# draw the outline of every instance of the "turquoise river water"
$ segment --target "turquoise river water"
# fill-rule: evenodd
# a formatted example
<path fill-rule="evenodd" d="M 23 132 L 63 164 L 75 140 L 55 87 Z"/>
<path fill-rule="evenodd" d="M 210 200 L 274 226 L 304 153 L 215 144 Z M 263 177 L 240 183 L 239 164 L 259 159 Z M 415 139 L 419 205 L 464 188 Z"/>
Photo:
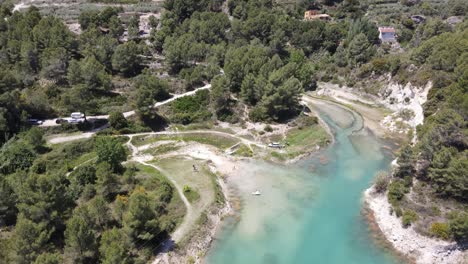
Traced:
<path fill-rule="evenodd" d="M 236 189 L 241 201 L 241 209 L 238 216 L 227 219 L 224 224 L 223 229 L 207 256 L 206 262 L 210 264 L 284 264 L 288 263 L 327 264 L 394 264 L 399 262 L 391 254 L 375 244 L 365 219 L 362 215 L 362 195 L 364 190 L 369 187 L 377 171 L 388 169 L 392 157 L 385 153 L 384 144 L 362 129 L 362 119 L 357 114 L 335 105 L 325 104 L 317 108 L 323 120 L 330 126 L 335 136 L 335 141 L 329 148 L 297 164 L 284 166 L 258 161 L 246 161 L 238 169 L 238 176 L 229 179 L 229 184 Z M 256 188 L 263 193 L 259 196 L 250 195 Z"/>

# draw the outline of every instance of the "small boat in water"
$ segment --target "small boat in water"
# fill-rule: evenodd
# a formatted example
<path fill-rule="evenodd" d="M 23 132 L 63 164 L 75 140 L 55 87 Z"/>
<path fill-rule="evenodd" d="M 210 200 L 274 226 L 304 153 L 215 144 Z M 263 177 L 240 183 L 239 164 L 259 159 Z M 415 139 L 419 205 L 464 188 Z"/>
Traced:
<path fill-rule="evenodd" d="M 252 195 L 258 196 L 262 194 L 261 193 L 259 190 L 254 191 L 256 192 L 252 192 Z"/>

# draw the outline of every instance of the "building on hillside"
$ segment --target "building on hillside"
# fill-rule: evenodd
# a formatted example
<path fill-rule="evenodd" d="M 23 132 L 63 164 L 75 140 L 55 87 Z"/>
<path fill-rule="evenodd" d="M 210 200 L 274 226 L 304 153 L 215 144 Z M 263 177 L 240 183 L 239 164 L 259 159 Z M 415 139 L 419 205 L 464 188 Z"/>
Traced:
<path fill-rule="evenodd" d="M 380 27 L 378 28 L 379 32 L 379 39 L 380 39 L 382 43 L 396 43 L 397 41 L 396 36 L 396 32 L 394 28 L 392 27 Z"/>
<path fill-rule="evenodd" d="M 319 14 L 317 10 L 309 10 L 305 12 L 304 16 L 304 20 L 309 20 L 307 21 L 315 20 L 330 21 L 331 19 L 331 17 L 329 15 L 325 14 Z"/>
<path fill-rule="evenodd" d="M 304 17 L 305 20 L 308 20 L 309 18 L 318 14 L 318 11 L 316 10 L 309 10 L 305 12 Z"/>

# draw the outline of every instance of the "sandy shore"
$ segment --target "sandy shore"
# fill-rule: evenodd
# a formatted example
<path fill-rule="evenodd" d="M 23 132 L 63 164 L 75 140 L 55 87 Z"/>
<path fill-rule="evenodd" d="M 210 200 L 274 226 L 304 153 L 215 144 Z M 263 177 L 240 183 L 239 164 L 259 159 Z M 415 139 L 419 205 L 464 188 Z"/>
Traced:
<path fill-rule="evenodd" d="M 364 196 L 365 205 L 370 209 L 373 214 L 376 223 L 379 227 L 386 239 L 392 244 L 393 248 L 416 263 L 425 264 L 463 264 L 468 263 L 468 255 L 466 251 L 462 251 L 455 242 L 450 242 L 429 238 L 418 234 L 412 227 L 404 228 L 401 223 L 401 220 L 394 215 L 389 214 L 391 205 L 388 202 L 386 195 L 375 193 L 372 187 L 365 191 Z"/>

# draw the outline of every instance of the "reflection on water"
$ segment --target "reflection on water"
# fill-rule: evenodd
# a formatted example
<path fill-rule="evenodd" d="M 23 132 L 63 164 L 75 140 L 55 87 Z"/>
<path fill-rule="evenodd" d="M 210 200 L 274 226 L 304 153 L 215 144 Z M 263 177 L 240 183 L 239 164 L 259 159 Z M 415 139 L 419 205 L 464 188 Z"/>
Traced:
<path fill-rule="evenodd" d="M 363 190 L 368 187 L 373 176 L 379 170 L 387 168 L 389 160 L 382 152 L 380 143 L 362 128 L 361 119 L 354 113 L 333 105 L 326 104 L 321 116 L 331 127 L 335 134 L 336 140 L 335 144 L 320 154 L 294 165 L 286 166 L 276 165 L 261 161 L 247 161 L 241 164 L 238 175 L 227 180 L 238 189 L 242 205 L 239 220 L 226 221 L 224 230 L 207 257 L 207 262 L 211 264 L 276 263 L 325 263 L 330 264 L 357 263 L 361 264 L 370 263 L 395 263 L 392 257 L 373 245 L 367 226 L 360 216 L 360 199 Z M 262 196 L 252 196 L 251 192 L 257 189 L 261 190 Z"/>

